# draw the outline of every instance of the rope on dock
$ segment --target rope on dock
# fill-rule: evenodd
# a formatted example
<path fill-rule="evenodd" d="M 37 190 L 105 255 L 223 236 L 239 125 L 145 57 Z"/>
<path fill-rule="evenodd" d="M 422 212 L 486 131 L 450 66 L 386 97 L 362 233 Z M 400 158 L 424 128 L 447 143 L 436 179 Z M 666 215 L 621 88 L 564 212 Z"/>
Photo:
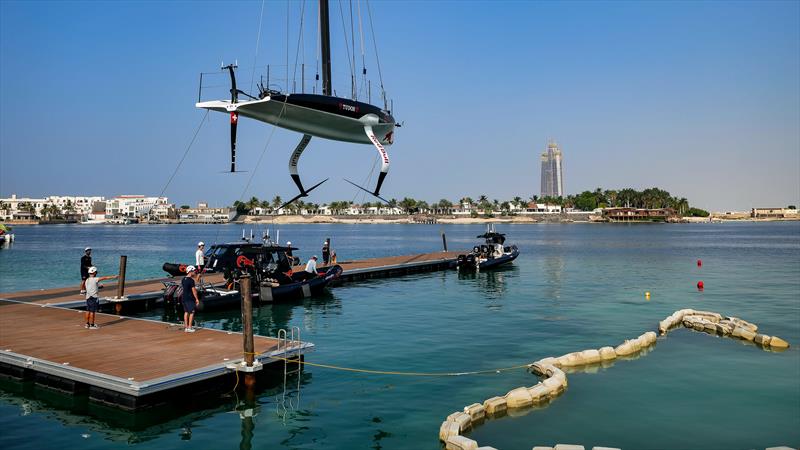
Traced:
<path fill-rule="evenodd" d="M 323 368 L 342 371 L 361 373 L 384 375 L 414 376 L 421 377 L 441 377 L 473 375 L 496 373 L 526 368 L 530 367 L 531 363 L 508 367 L 464 372 L 415 372 L 395 371 L 379 370 L 355 368 L 310 362 L 302 360 L 298 358 L 287 358 L 276 356 L 269 356 L 269 358 L 284 361 L 290 363 L 294 363 Z M 265 353 L 257 353 L 251 353 L 255 356 L 263 355 Z"/>

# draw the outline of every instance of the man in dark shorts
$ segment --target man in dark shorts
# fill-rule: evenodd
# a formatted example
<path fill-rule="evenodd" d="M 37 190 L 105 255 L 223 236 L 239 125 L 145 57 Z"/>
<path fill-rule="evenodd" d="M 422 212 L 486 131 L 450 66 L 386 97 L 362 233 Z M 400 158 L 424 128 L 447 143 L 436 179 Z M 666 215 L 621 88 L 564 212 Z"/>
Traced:
<path fill-rule="evenodd" d="M 329 262 L 330 253 L 330 249 L 329 242 L 327 239 L 323 244 L 322 250 L 322 254 L 323 264 L 327 266 Z"/>
<path fill-rule="evenodd" d="M 80 294 L 86 294 L 86 289 L 85 282 L 88 277 L 88 271 L 91 266 L 92 268 L 91 251 L 92 251 L 90 247 L 85 247 L 85 254 L 81 258 L 81 267 L 80 265 L 81 281 Z"/>
<path fill-rule="evenodd" d="M 196 280 L 198 277 L 197 271 L 195 267 L 190 265 L 186 269 L 187 275 L 183 278 L 181 283 L 183 291 L 182 298 L 182 303 L 184 310 L 184 332 L 195 332 L 195 330 L 192 326 L 195 309 L 199 302 L 199 297 L 196 286 Z"/>
<path fill-rule="evenodd" d="M 99 282 L 102 281 L 117 278 L 117 275 L 112 276 L 100 277 L 97 276 L 98 271 L 96 267 L 92 266 L 87 269 L 87 277 L 85 281 L 86 309 L 85 317 L 86 321 L 85 329 L 95 329 L 99 328 L 95 323 L 95 316 L 99 306 L 98 292 L 100 287 Z"/>

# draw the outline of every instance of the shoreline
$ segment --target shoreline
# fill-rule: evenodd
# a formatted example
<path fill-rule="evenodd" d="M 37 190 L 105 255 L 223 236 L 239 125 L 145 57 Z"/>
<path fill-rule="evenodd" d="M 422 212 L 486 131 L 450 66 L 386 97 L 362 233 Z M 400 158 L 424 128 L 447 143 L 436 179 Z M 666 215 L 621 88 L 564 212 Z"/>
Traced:
<path fill-rule="evenodd" d="M 614 222 L 591 220 L 587 214 L 576 214 L 572 217 L 561 215 L 531 217 L 527 216 L 471 217 L 435 216 L 367 216 L 363 217 L 351 216 L 305 215 L 257 216 L 243 216 L 229 222 L 220 223 L 198 222 L 168 222 L 152 223 L 142 222 L 135 224 L 116 224 L 106 223 L 97 225 L 127 226 L 134 225 L 175 225 L 198 224 L 258 224 L 262 223 L 277 224 L 431 224 L 486 224 L 490 223 L 511 224 L 560 224 L 581 223 L 604 224 L 637 223 L 716 223 L 753 222 L 793 222 L 800 221 L 800 217 L 796 218 L 742 218 L 732 219 L 716 217 L 684 217 L 673 221 L 661 222 L 638 221 L 620 222 Z M 13 221 L 5 221 L 4 223 L 11 226 L 63 225 L 83 225 L 79 223 L 67 223 L 24 220 L 19 222 Z"/>

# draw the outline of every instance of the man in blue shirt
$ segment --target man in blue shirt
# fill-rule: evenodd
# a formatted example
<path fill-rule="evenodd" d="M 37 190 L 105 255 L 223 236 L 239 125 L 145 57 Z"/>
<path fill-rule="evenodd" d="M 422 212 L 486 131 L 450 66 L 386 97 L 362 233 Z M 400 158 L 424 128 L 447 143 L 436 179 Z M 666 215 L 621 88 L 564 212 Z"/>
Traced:
<path fill-rule="evenodd" d="M 199 297 L 196 286 L 197 272 L 195 267 L 190 265 L 186 268 L 187 276 L 183 278 L 181 283 L 183 292 L 182 295 L 182 303 L 184 310 L 184 332 L 195 332 L 195 330 L 192 326 L 195 308 L 199 303 Z"/>

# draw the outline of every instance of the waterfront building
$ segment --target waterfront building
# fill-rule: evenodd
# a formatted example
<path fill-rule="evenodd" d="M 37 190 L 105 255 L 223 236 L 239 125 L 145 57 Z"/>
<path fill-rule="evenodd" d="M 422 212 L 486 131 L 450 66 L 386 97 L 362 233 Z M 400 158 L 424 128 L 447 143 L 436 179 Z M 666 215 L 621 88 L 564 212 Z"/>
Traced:
<path fill-rule="evenodd" d="M 678 215 L 674 209 L 670 208 L 649 209 L 624 207 L 608 208 L 603 210 L 603 218 L 611 222 L 662 222 L 677 219 Z"/>
<path fill-rule="evenodd" d="M 106 216 L 113 218 L 119 218 L 123 217 L 134 218 L 141 218 L 153 213 L 158 213 L 165 214 L 170 208 L 175 206 L 169 204 L 167 197 L 146 197 L 143 195 L 121 195 L 111 199 L 106 202 Z"/>
<path fill-rule="evenodd" d="M 790 208 L 753 208 L 751 211 L 751 218 L 798 218 L 798 210 Z"/>
<path fill-rule="evenodd" d="M 564 190 L 563 187 L 563 154 L 556 141 L 550 140 L 547 145 L 546 151 L 541 154 L 541 197 L 563 197 Z"/>
<path fill-rule="evenodd" d="M 100 196 L 49 196 L 42 198 L 17 197 L 17 194 L 13 194 L 9 198 L 0 198 L 0 219 L 5 220 L 34 220 L 42 216 L 43 209 L 47 207 L 55 207 L 66 216 L 85 216 L 91 213 L 94 205 L 105 200 Z"/>
<path fill-rule="evenodd" d="M 236 216 L 236 210 L 232 208 L 210 208 L 207 203 L 200 202 L 196 208 L 180 209 L 177 213 L 177 218 L 179 223 L 228 223 Z M 160 221 L 169 218 L 168 212 L 165 218 L 159 217 Z M 158 209 L 158 207 L 164 205 L 159 205 L 154 210 L 154 214 Z"/>
<path fill-rule="evenodd" d="M 519 214 L 562 214 L 562 206 L 555 204 L 540 203 L 534 202 L 529 202 L 526 206 Z"/>

